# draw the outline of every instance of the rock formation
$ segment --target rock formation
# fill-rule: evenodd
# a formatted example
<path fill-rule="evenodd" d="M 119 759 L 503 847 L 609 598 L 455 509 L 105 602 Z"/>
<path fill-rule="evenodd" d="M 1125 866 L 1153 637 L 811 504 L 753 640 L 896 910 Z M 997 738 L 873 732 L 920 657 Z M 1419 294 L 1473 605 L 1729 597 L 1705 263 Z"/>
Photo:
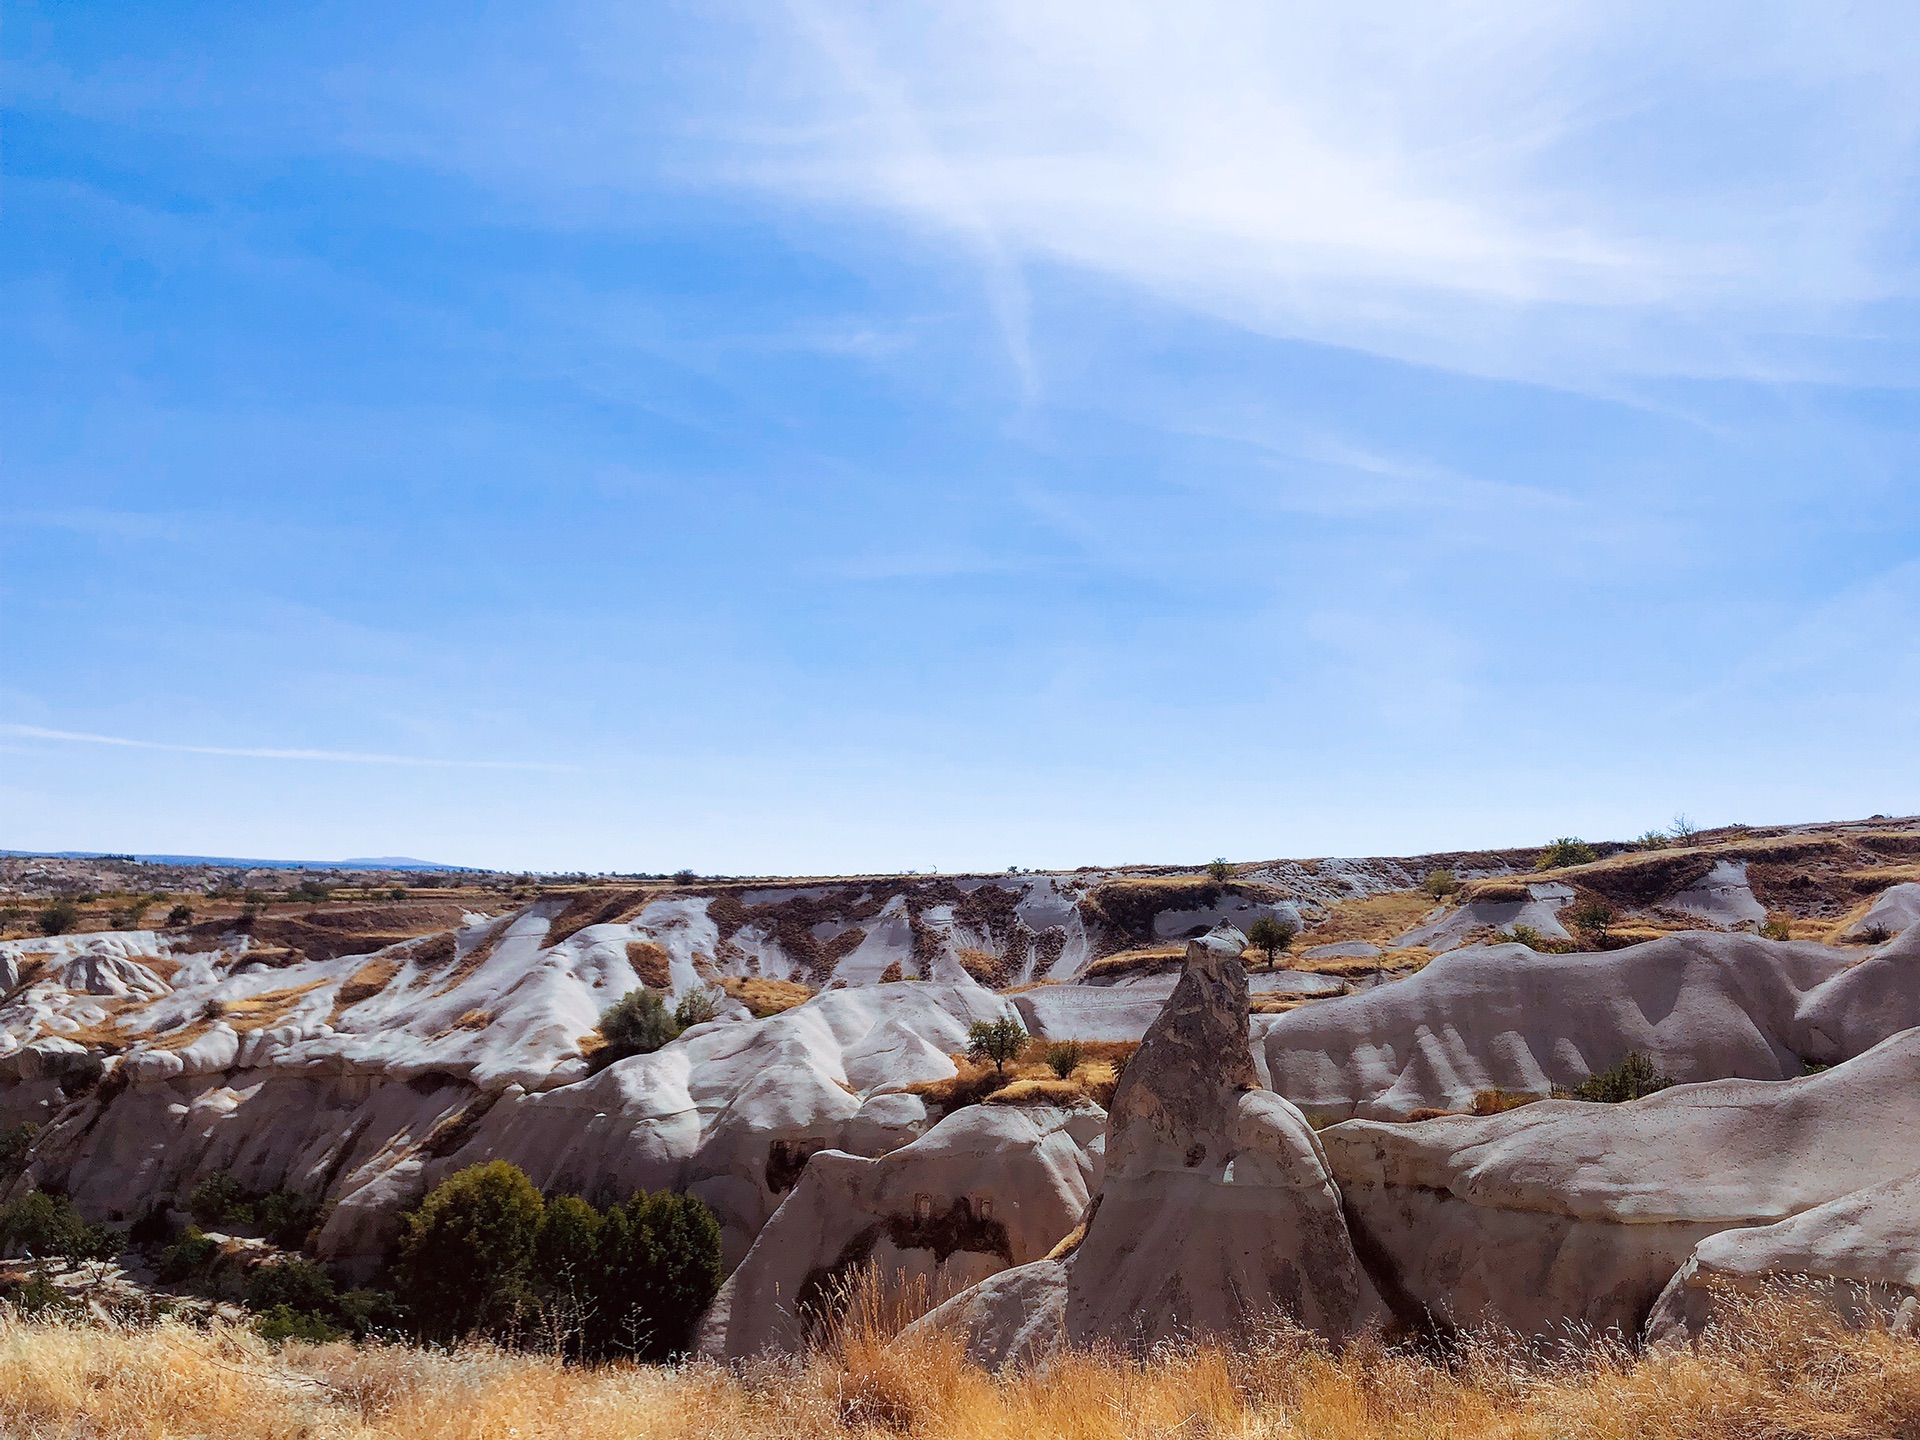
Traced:
<path fill-rule="evenodd" d="M 891 1288 L 917 1279 L 934 1298 L 950 1295 L 993 1273 L 1043 1258 L 1079 1222 L 1099 1175 L 1106 1116 L 1091 1103 L 1068 1109 L 991 1104 L 963 1107 L 914 1142 L 873 1160 L 831 1149 L 817 1154 L 716 1299 L 703 1328 L 701 1351 L 718 1359 L 800 1349 L 810 1321 L 831 1299 L 831 1290 L 864 1264 L 875 1267 L 880 1283 Z"/>
<path fill-rule="evenodd" d="M 1276 1310 L 1333 1337 L 1350 1334 L 1379 1315 L 1379 1301 L 1359 1265 L 1317 1139 L 1299 1112 L 1281 1097 L 1260 1090 L 1247 1041 L 1248 1000 L 1239 933 L 1227 931 L 1190 944 L 1181 980 L 1121 1078 L 1109 1117 L 1104 1178 L 1090 1210 L 1084 1236 L 1071 1253 L 1002 1272 L 943 1304 L 919 1323 L 963 1331 L 971 1354 L 989 1365 L 1035 1359 L 1058 1345 L 1108 1342 L 1135 1347 L 1174 1337 L 1233 1333 Z"/>

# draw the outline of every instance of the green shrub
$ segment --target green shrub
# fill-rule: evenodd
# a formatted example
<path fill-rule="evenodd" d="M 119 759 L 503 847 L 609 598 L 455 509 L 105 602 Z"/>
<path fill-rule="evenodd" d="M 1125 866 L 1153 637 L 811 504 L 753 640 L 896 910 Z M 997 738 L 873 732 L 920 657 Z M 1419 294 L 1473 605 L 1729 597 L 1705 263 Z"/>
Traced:
<path fill-rule="evenodd" d="M 87 1309 L 85 1302 L 54 1283 L 38 1266 L 24 1279 L 0 1285 L 0 1297 L 18 1313 L 31 1316 L 45 1316 L 64 1313 L 75 1318 L 85 1317 Z"/>
<path fill-rule="evenodd" d="M 1561 837 L 1551 842 L 1536 858 L 1535 869 L 1544 870 L 1590 863 L 1598 859 L 1597 851 L 1575 837 Z"/>
<path fill-rule="evenodd" d="M 263 1312 L 279 1307 L 287 1307 L 297 1311 L 330 1311 L 337 1298 L 335 1284 L 324 1269 L 305 1260 L 291 1259 L 256 1266 L 248 1275 L 244 1295 L 245 1302 L 250 1309 Z"/>
<path fill-rule="evenodd" d="M 298 1310 L 286 1304 L 278 1304 L 256 1315 L 252 1327 L 261 1339 L 275 1346 L 291 1340 L 320 1344 L 347 1338 L 350 1332 L 334 1325 L 322 1312 Z"/>
<path fill-rule="evenodd" d="M 1640 850 L 1660 850 L 1668 847 L 1669 841 L 1668 837 L 1664 832 L 1657 830 L 1649 830 L 1641 835 L 1635 843 Z"/>
<path fill-rule="evenodd" d="M 1297 927 L 1292 922 L 1272 916 L 1263 916 L 1253 922 L 1247 933 L 1249 941 L 1256 947 L 1265 952 L 1269 968 L 1274 966 L 1278 953 L 1288 950 L 1297 934 Z"/>
<path fill-rule="evenodd" d="M 190 1194 L 188 1208 L 194 1219 L 204 1226 L 228 1227 L 252 1225 L 255 1217 L 250 1194 L 239 1180 L 229 1171 L 219 1171 L 203 1179 Z"/>
<path fill-rule="evenodd" d="M 407 898 L 408 892 L 407 888 L 403 886 L 395 886 L 388 893 L 388 898 L 395 901 L 403 900 Z"/>
<path fill-rule="evenodd" d="M 566 1195 L 545 1201 L 524 1174 L 506 1161 L 498 1161 L 459 1172 L 441 1185 L 408 1217 L 396 1274 L 399 1296 L 417 1333 L 430 1340 L 449 1343 L 480 1332 L 508 1341 L 532 1330 L 536 1321 L 569 1352 L 597 1358 L 627 1355 L 658 1361 L 686 1352 L 696 1324 L 721 1279 L 720 1227 L 708 1206 L 694 1198 L 666 1192 L 638 1194 L 602 1214 L 586 1201 Z M 351 1293 L 335 1301 L 333 1314 L 346 1323 Z M 353 1328 L 360 1334 L 371 1321 L 363 1316 Z"/>
<path fill-rule="evenodd" d="M 39 1129 L 29 1122 L 0 1131 L 0 1186 L 24 1173 L 29 1160 L 32 1143 Z"/>
<path fill-rule="evenodd" d="M 475 1333 L 509 1334 L 527 1317 L 533 1296 L 529 1285 L 544 1206 L 542 1197 L 523 1172 L 506 1161 L 494 1161 L 461 1170 L 437 1187 L 407 1219 L 397 1270 L 402 1295 L 422 1333 L 429 1339 L 452 1343 Z"/>
<path fill-rule="evenodd" d="M 1660 1071 L 1648 1056 L 1638 1051 L 1630 1052 L 1608 1070 L 1591 1075 L 1567 1092 L 1564 1097 L 1595 1103 L 1622 1103 L 1639 1099 L 1670 1087 L 1677 1082 Z"/>
<path fill-rule="evenodd" d="M 155 1271 L 163 1282 L 171 1284 L 205 1280 L 220 1257 L 220 1245 L 191 1224 L 179 1239 L 161 1252 Z"/>
<path fill-rule="evenodd" d="M 602 1357 L 629 1355 L 647 1361 L 663 1361 L 688 1351 L 696 1325 L 722 1280 L 719 1224 L 708 1207 L 695 1197 L 660 1192 L 639 1194 L 607 1211 L 599 1231 L 593 1314 L 586 1339 L 591 1352 Z"/>
<path fill-rule="evenodd" d="M 36 918 L 37 927 L 44 936 L 56 936 L 70 932 L 77 925 L 80 915 L 79 909 L 71 900 L 60 899 L 41 910 Z"/>
<path fill-rule="evenodd" d="M 1063 1080 L 1069 1078 L 1084 1058 L 1084 1048 L 1078 1040 L 1055 1041 L 1046 1048 L 1045 1061 L 1057 1077 Z"/>
<path fill-rule="evenodd" d="M 1436 901 L 1441 901 L 1457 892 L 1461 885 L 1454 871 L 1448 869 L 1437 869 L 1427 873 L 1422 879 L 1420 888 L 1427 897 Z"/>
<path fill-rule="evenodd" d="M 593 1055 L 593 1067 L 597 1070 L 622 1059 L 655 1052 L 678 1036 L 680 1028 L 657 992 L 643 988 L 629 992 L 614 1003 L 602 1016 L 598 1029 L 606 1044 Z"/>
<path fill-rule="evenodd" d="M 258 1199 L 252 1206 L 255 1225 L 276 1245 L 284 1249 L 295 1250 L 302 1248 L 315 1220 L 318 1207 L 311 1199 L 282 1188 L 276 1188 Z"/>
<path fill-rule="evenodd" d="M 0 1252 L 25 1255 L 37 1259 L 61 1258 L 69 1260 L 110 1259 L 120 1252 L 119 1236 L 105 1227 L 87 1223 L 67 1198 L 39 1190 L 0 1206 Z"/>
<path fill-rule="evenodd" d="M 1616 917 L 1612 906 L 1597 897 L 1588 897 L 1571 906 L 1567 913 L 1569 923 L 1577 930 L 1602 940 Z"/>
<path fill-rule="evenodd" d="M 1791 926 L 1787 920 L 1776 918 L 1769 918 L 1759 926 L 1758 933 L 1764 938 L 1777 941 L 1784 941 L 1791 939 Z"/>
<path fill-rule="evenodd" d="M 1019 1021 L 1008 1015 L 996 1020 L 973 1022 L 968 1031 L 968 1056 L 975 1060 L 992 1060 L 997 1073 L 1004 1073 L 1005 1063 L 1018 1057 L 1028 1042 L 1029 1036 Z"/>
<path fill-rule="evenodd" d="M 1235 873 L 1233 865 L 1224 858 L 1216 858 L 1205 866 L 1205 872 L 1212 881 L 1223 884 L 1232 879 Z"/>
<path fill-rule="evenodd" d="M 675 1008 L 673 1019 L 681 1031 L 714 1020 L 718 1014 L 718 1003 L 711 989 L 704 987 L 687 992 Z"/>
<path fill-rule="evenodd" d="M 184 927 L 191 924 L 194 918 L 194 913 L 191 907 L 182 903 L 173 906 L 169 911 L 164 922 L 165 927 L 170 929 Z"/>
<path fill-rule="evenodd" d="M 1496 932 L 1494 938 L 1502 943 L 1518 943 L 1537 951 L 1544 950 L 1546 943 L 1545 938 L 1537 928 L 1528 925 L 1516 923 L 1504 930 Z"/>

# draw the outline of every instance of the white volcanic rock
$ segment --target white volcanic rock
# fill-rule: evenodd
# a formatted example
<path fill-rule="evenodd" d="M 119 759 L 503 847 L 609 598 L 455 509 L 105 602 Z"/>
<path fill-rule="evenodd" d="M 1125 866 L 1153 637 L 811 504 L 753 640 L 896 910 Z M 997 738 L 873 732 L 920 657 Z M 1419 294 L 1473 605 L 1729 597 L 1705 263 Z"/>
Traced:
<path fill-rule="evenodd" d="M 1844 1000 L 1853 958 L 1825 946 L 1692 932 L 1600 954 L 1543 954 L 1515 944 L 1475 947 L 1441 956 L 1407 980 L 1279 1015 L 1265 1031 L 1264 1057 L 1272 1088 L 1319 1118 L 1400 1118 L 1419 1108 L 1464 1109 L 1480 1089 L 1496 1088 L 1542 1095 L 1612 1066 L 1631 1050 L 1646 1053 L 1677 1080 L 1782 1079 L 1801 1074 L 1803 1057 L 1826 1062 L 1857 1054 L 1913 1020 L 1888 964 L 1889 984 L 1877 990 L 1863 978 L 1849 981 L 1861 995 Z"/>
<path fill-rule="evenodd" d="M 1717 928 L 1728 928 L 1759 923 L 1767 918 L 1766 910 L 1753 895 L 1747 877 L 1747 862 L 1718 860 L 1706 875 L 1693 882 L 1666 901 L 1666 906 Z"/>
<path fill-rule="evenodd" d="M 1556 881 L 1526 884 L 1527 899 L 1511 901 L 1476 901 L 1439 911 L 1392 942 L 1396 947 L 1422 946 L 1440 953 L 1462 946 L 1489 932 L 1510 929 L 1516 925 L 1528 926 L 1550 939 L 1571 939 L 1556 917 L 1575 898 L 1573 889 Z"/>
<path fill-rule="evenodd" d="M 1784 1082 L 1730 1080 L 1674 1088 L 1623 1106 L 1547 1100 L 1491 1118 L 1445 1118 L 1412 1125 L 1352 1121 L 1325 1130 L 1320 1137 L 1372 1276 L 1403 1322 L 1470 1324 L 1493 1320 L 1531 1334 L 1569 1323 L 1636 1333 L 1673 1275 L 1706 1237 L 1739 1227 L 1764 1226 L 1911 1173 L 1920 1150 L 1920 1030 L 1904 1032 L 1854 1060 L 1822 1073 Z"/>
<path fill-rule="evenodd" d="M 1647 1328 L 1651 1341 L 1678 1340 L 1697 1333 L 1712 1316 L 1714 1287 L 1729 1283 L 1742 1290 L 1780 1281 L 1810 1282 L 1823 1288 L 1843 1312 L 1913 1313 L 1920 1288 L 1920 1169 L 1829 1201 L 1774 1224 L 1721 1231 L 1702 1240 L 1659 1298 Z"/>
<path fill-rule="evenodd" d="M 583 1193 L 669 1188 L 689 1191 L 707 1201 L 721 1220 L 727 1263 L 736 1263 L 797 1180 L 809 1154 L 829 1148 L 872 1153 L 903 1143 L 925 1119 L 924 1105 L 904 1090 L 917 1083 L 949 1078 L 957 1072 L 950 1055 L 965 1050 L 968 1025 L 1008 1014 L 1004 1000 L 979 987 L 906 983 L 825 992 L 805 1004 L 756 1023 L 701 1025 L 659 1052 L 622 1061 L 584 1082 L 535 1093 L 510 1092 L 459 1151 L 430 1167 L 424 1182 L 482 1158 L 503 1158 L 521 1166 L 542 1189 Z"/>
<path fill-rule="evenodd" d="M 1005 1267 L 1042 1259 L 1081 1219 L 1098 1176 L 1106 1116 L 1091 1104 L 1071 1109 L 988 1104 L 964 1107 L 906 1146 L 874 1160 L 831 1150 L 815 1155 L 713 1304 L 703 1324 L 700 1350 L 714 1358 L 741 1358 L 767 1351 L 792 1352 L 803 1347 L 808 1324 L 831 1298 L 831 1287 L 870 1264 L 890 1291 L 917 1280 L 941 1299 Z"/>
<path fill-rule="evenodd" d="M 959 1329 L 973 1357 L 987 1364 L 1034 1361 L 1061 1344 L 1111 1343 L 1138 1348 L 1168 1338 L 1234 1333 L 1276 1309 L 1329 1336 L 1347 1336 L 1379 1315 L 1379 1301 L 1359 1265 L 1317 1139 L 1298 1110 L 1276 1095 L 1260 1091 L 1247 1043 L 1248 999 L 1238 931 L 1189 944 L 1185 973 L 1122 1076 L 1109 1118 L 1105 1171 L 1082 1242 L 1066 1256 L 1004 1271 L 946 1302 L 919 1323 Z"/>
<path fill-rule="evenodd" d="M 1865 914 L 1845 931 L 1845 939 L 1857 939 L 1874 930 L 1883 930 L 1891 937 L 1920 926 L 1920 882 L 1905 882 L 1890 887 L 1878 896 Z"/>

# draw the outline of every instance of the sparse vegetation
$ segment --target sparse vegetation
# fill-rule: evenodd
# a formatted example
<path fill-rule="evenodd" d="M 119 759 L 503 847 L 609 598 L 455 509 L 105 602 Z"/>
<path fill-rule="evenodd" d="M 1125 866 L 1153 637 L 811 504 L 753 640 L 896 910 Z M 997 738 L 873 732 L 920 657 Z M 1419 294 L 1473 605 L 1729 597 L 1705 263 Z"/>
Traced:
<path fill-rule="evenodd" d="M 1643 1098 L 1672 1086 L 1676 1081 L 1660 1071 L 1650 1057 L 1638 1051 L 1630 1052 L 1608 1070 L 1593 1074 L 1569 1090 L 1556 1093 L 1557 1097 L 1597 1103 L 1623 1103 Z"/>
<path fill-rule="evenodd" d="M 1430 871 L 1423 877 L 1420 887 L 1422 893 L 1436 902 L 1444 900 L 1457 892 L 1460 888 L 1460 883 L 1454 871 L 1442 868 Z"/>
<path fill-rule="evenodd" d="M 1575 837 L 1560 837 L 1553 841 L 1541 851 L 1534 865 L 1538 871 L 1592 863 L 1599 858 L 1596 849 Z"/>
<path fill-rule="evenodd" d="M 79 907 L 70 899 L 59 899 L 43 908 L 36 917 L 37 926 L 41 934 L 51 937 L 69 933 L 79 923 L 80 913 Z"/>
<path fill-rule="evenodd" d="M 605 1043 L 593 1053 L 592 1060 L 596 1070 L 619 1060 L 655 1052 L 678 1036 L 680 1027 L 657 991 L 642 988 L 629 992 L 618 1000 L 602 1015 L 597 1031 Z"/>
<path fill-rule="evenodd" d="M 1069 1079 L 1085 1057 L 1085 1048 L 1077 1039 L 1051 1042 L 1044 1055 L 1048 1066 L 1059 1079 Z"/>
<path fill-rule="evenodd" d="M 1859 943 L 1876 946 L 1884 943 L 1891 938 L 1891 932 L 1887 926 L 1876 922 L 1859 930 L 1854 938 Z"/>
<path fill-rule="evenodd" d="M 615 1364 L 576 1369 L 554 1354 L 517 1354 L 480 1344 L 445 1353 L 396 1345 L 272 1344 L 241 1326 L 111 1326 L 0 1317 L 0 1429 L 25 1439 L 208 1436 L 239 1440 L 334 1436 L 368 1440 L 467 1440 L 484 1435 L 536 1440 L 862 1440 L 907 1434 L 927 1440 L 1118 1440 L 1181 1435 L 1367 1440 L 1444 1436 L 1493 1440 L 1786 1440 L 1786 1436 L 1860 1440 L 1910 1433 L 1920 1405 L 1920 1341 L 1877 1324 L 1853 1329 L 1809 1292 L 1780 1288 L 1753 1295 L 1725 1294 L 1719 1317 L 1697 1344 L 1644 1351 L 1605 1337 L 1547 1348 L 1494 1334 L 1465 1334 L 1443 1350 L 1362 1342 L 1339 1352 L 1302 1330 L 1276 1322 L 1243 1345 L 1168 1346 L 1138 1359 L 1114 1353 L 1066 1353 L 1044 1367 L 991 1374 L 967 1363 L 956 1339 L 934 1331 L 895 1336 L 918 1307 L 857 1300 L 817 1351 L 790 1364 L 729 1369 Z"/>
<path fill-rule="evenodd" d="M 1567 910 L 1567 922 L 1576 930 L 1599 942 L 1604 942 L 1609 929 L 1616 919 L 1616 913 L 1613 907 L 1603 900 L 1595 896 L 1589 896 L 1580 900 Z"/>
<path fill-rule="evenodd" d="M 681 998 L 674 1011 L 674 1022 L 682 1031 L 715 1019 L 719 1012 L 718 1001 L 713 991 L 703 987 L 689 991 Z"/>
<path fill-rule="evenodd" d="M 1698 828 L 1684 812 L 1675 816 L 1668 833 L 1676 843 L 1683 845 L 1690 844 L 1698 834 Z"/>
<path fill-rule="evenodd" d="M 1653 851 L 1665 849 L 1669 842 L 1668 836 L 1660 830 L 1655 829 L 1644 832 L 1636 841 L 1636 845 L 1640 850 Z"/>
<path fill-rule="evenodd" d="M 1297 933 L 1297 926 L 1290 921 L 1269 915 L 1261 917 L 1253 922 L 1247 933 L 1250 942 L 1265 953 L 1268 967 L 1273 968 L 1277 961 L 1277 955 L 1289 949 Z"/>
<path fill-rule="evenodd" d="M 171 907 L 164 922 L 165 928 L 176 929 L 190 925 L 194 919 L 194 910 L 183 902 Z"/>
<path fill-rule="evenodd" d="M 1217 858 L 1206 865 L 1205 872 L 1208 878 L 1216 883 L 1226 883 L 1234 877 L 1235 870 L 1233 865 L 1224 858 Z"/>
<path fill-rule="evenodd" d="M 1485 1117 L 1496 1115 L 1521 1107 L 1542 1098 L 1537 1095 L 1494 1088 L 1477 1091 L 1470 1102 L 1469 1113 L 1476 1116 Z"/>
<path fill-rule="evenodd" d="M 1791 925 L 1787 919 L 1779 917 L 1770 917 L 1759 925 L 1758 932 L 1763 938 L 1778 941 L 1791 940 Z"/>
<path fill-rule="evenodd" d="M 1026 1047 L 1029 1037 L 1021 1023 L 1009 1015 L 992 1021 L 976 1021 L 969 1027 L 967 1056 L 978 1061 L 992 1061 L 997 1073 L 1004 1075 L 1006 1063 L 1017 1058 Z"/>
<path fill-rule="evenodd" d="M 783 1012 L 807 1001 L 816 993 L 812 987 L 799 982 L 756 977 L 724 977 L 718 982 L 723 990 L 746 1006 L 750 1013 L 757 1018 L 764 1018 Z M 891 969 L 896 973 L 881 976 L 883 981 L 901 979 L 897 963 Z"/>

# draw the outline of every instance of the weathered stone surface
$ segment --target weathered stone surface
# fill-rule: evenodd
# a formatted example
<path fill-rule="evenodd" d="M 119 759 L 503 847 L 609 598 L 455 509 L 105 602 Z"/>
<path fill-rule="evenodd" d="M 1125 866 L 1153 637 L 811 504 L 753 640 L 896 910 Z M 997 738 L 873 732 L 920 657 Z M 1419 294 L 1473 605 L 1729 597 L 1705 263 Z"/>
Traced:
<path fill-rule="evenodd" d="M 980 1104 L 959 1110 L 912 1143 L 874 1160 L 831 1150 L 813 1155 L 797 1183 L 725 1285 L 702 1326 L 701 1351 L 719 1359 L 798 1349 L 832 1287 L 869 1263 L 889 1290 L 918 1281 L 936 1298 L 950 1295 L 996 1271 L 1042 1258 L 1080 1221 L 1099 1172 L 1106 1116 L 1090 1104 L 1071 1109 Z"/>
<path fill-rule="evenodd" d="M 1277 1095 L 1260 1091 L 1247 1041 L 1248 999 L 1237 931 L 1190 943 L 1183 977 L 1122 1077 L 1109 1118 L 1105 1172 L 1082 1242 L 1066 1256 L 1008 1270 L 955 1297 L 919 1323 L 961 1329 L 975 1358 L 989 1364 L 1031 1360 L 1060 1345 L 1105 1342 L 1138 1348 L 1166 1338 L 1233 1333 L 1276 1309 L 1328 1335 L 1346 1336 L 1380 1315 L 1379 1301 L 1358 1263 L 1317 1139 L 1296 1108 Z"/>
<path fill-rule="evenodd" d="M 1444 1118 L 1413 1125 L 1352 1120 L 1319 1135 L 1370 1271 L 1403 1322 L 1469 1324 L 1492 1320 L 1532 1333 L 1573 1323 L 1637 1333 L 1672 1276 L 1708 1237 L 1743 1227 L 1766 1226 L 1911 1173 L 1920 1150 L 1920 1030 L 1909 1031 L 1830 1071 L 1784 1082 L 1726 1081 L 1678 1087 L 1623 1106 L 1546 1100 L 1493 1118 Z"/>
<path fill-rule="evenodd" d="M 1857 956 L 1811 943 L 1777 942 L 1743 934 L 1686 933 L 1600 954 L 1543 954 L 1516 944 L 1474 947 L 1442 956 L 1406 981 L 1319 1003 L 1276 1017 L 1265 1029 L 1264 1056 L 1272 1087 L 1318 1119 L 1403 1118 L 1418 1108 L 1465 1109 L 1477 1091 L 1491 1087 L 1545 1096 L 1555 1084 L 1569 1087 L 1639 1050 L 1680 1081 L 1738 1078 L 1776 1080 L 1799 1076 L 1807 1060 L 1830 1063 L 1858 1054 L 1900 1029 L 1920 1022 L 1920 989 L 1904 984 L 1911 962 L 1879 962 L 1880 980 L 1851 972 Z"/>

